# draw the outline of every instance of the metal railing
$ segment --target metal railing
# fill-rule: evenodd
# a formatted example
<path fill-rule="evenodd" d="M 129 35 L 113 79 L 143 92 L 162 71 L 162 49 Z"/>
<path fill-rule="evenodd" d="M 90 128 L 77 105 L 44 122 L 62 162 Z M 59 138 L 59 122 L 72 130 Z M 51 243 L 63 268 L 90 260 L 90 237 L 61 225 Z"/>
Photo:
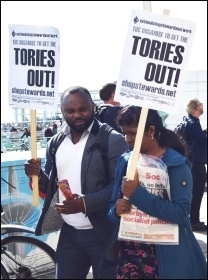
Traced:
<path fill-rule="evenodd" d="M 31 148 L 31 142 L 30 137 L 26 138 L 25 137 L 21 139 L 21 135 L 23 134 L 16 133 L 12 133 L 8 132 L 1 135 L 1 144 L 5 147 L 7 151 L 17 151 L 30 150 Z M 41 131 L 37 131 L 37 143 L 40 143 L 36 145 L 39 147 L 37 148 L 45 148 L 47 143 L 47 137 L 45 137 L 43 132 Z"/>

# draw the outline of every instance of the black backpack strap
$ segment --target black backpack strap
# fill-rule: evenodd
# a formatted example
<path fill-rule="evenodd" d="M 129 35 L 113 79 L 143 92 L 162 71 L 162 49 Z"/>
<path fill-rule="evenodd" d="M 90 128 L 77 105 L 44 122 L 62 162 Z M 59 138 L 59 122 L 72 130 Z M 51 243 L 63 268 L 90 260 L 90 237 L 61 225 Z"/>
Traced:
<path fill-rule="evenodd" d="M 107 155 L 108 149 L 108 139 L 110 132 L 114 129 L 107 124 L 105 123 L 103 124 L 102 124 L 99 130 L 97 142 L 99 143 L 98 149 L 100 152 L 103 160 L 105 171 L 106 169 L 106 174 L 108 174 L 108 159 Z"/>
<path fill-rule="evenodd" d="M 186 117 L 186 127 L 188 127 L 186 130 L 186 140 L 188 147 L 189 145 L 189 149 L 188 153 L 189 152 L 188 158 L 192 163 L 193 161 L 193 153 L 196 142 L 196 139 L 192 137 L 190 137 L 190 134 L 188 129 L 189 129 L 189 126 L 187 124 L 191 122 L 191 120 L 189 116 L 187 119 Z"/>
<path fill-rule="evenodd" d="M 66 135 L 61 131 L 62 132 L 60 132 L 53 137 L 51 138 L 50 143 L 49 149 L 49 153 L 52 159 L 53 163 L 55 163 L 55 154 L 58 148 L 64 139 Z"/>
<path fill-rule="evenodd" d="M 107 108 L 107 106 L 97 106 L 97 104 L 94 111 L 96 119 L 100 121 L 101 123 L 102 121 L 102 117 L 103 113 L 103 111 L 104 113 Z"/>
<path fill-rule="evenodd" d="M 108 109 L 107 108 L 106 106 L 100 106 L 99 111 L 99 118 L 100 122 L 103 122 L 103 116 L 104 112 Z"/>
<path fill-rule="evenodd" d="M 183 121 L 186 122 L 188 121 L 188 118 L 185 116 L 183 116 Z"/>
<path fill-rule="evenodd" d="M 97 140 L 94 144 L 93 142 L 92 146 L 88 149 L 88 153 L 93 151 L 93 150 L 97 148 L 101 154 L 101 156 L 103 160 L 104 167 L 107 175 L 108 175 L 108 159 L 107 155 L 108 149 L 108 138 L 111 131 L 114 130 L 112 127 L 105 123 L 102 123 L 99 128 L 98 133 Z"/>

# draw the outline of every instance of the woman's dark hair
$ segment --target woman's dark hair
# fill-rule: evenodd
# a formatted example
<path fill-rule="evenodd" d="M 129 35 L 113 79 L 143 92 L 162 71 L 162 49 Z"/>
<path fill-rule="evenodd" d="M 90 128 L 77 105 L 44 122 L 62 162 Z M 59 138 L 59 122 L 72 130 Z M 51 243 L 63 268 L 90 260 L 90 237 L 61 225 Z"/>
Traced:
<path fill-rule="evenodd" d="M 145 128 L 145 132 L 149 130 L 150 125 L 155 127 L 155 133 L 154 135 L 158 142 L 161 147 L 170 147 L 177 151 L 178 152 L 183 155 L 187 155 L 186 146 L 174 132 L 164 127 L 163 124 L 162 119 L 159 114 L 157 110 L 149 109 L 146 121 Z M 126 105 L 120 110 L 116 119 L 117 125 L 121 127 L 124 125 L 126 126 L 133 125 L 137 126 L 139 122 L 141 111 L 141 107 L 136 106 L 132 105 Z"/>

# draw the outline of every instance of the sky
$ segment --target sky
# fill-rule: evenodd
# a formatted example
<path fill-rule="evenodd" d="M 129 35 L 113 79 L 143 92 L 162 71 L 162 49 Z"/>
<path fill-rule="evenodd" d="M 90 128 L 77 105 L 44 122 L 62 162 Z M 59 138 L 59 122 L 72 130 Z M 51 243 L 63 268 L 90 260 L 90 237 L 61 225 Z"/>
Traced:
<path fill-rule="evenodd" d="M 98 90 L 106 83 L 116 81 L 118 77 L 131 13 L 132 9 L 139 10 L 143 10 L 143 1 L 35 1 L 1 1 L 1 110 L 1 123 L 12 121 L 12 110 L 8 104 L 9 50 L 9 24 L 17 24 L 47 26 L 52 26 L 58 29 L 60 33 L 60 59 L 59 80 L 58 93 L 63 92 L 66 88 L 77 85 L 83 86 L 90 90 Z M 169 16 L 174 18 L 187 20 L 196 23 L 196 28 L 187 71 L 207 70 L 207 1 L 151 1 L 152 11 L 154 13 L 162 15 L 164 9 L 170 10 Z"/>

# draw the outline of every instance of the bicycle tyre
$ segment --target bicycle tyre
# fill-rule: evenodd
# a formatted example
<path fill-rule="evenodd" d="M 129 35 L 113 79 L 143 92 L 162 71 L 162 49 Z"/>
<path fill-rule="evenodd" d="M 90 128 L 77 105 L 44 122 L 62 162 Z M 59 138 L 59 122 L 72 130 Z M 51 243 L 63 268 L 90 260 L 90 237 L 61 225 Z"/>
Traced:
<path fill-rule="evenodd" d="M 11 236 L 5 238 L 1 240 L 1 248 L 3 247 L 7 253 L 15 259 L 15 261 L 13 261 L 7 256 L 3 252 L 1 255 L 1 260 L 2 260 L 9 277 L 8 279 L 55 279 L 55 270 L 56 266 L 55 261 L 55 252 L 49 245 L 44 242 L 32 237 L 20 236 Z M 14 262 L 18 262 L 18 264 Z"/>
<path fill-rule="evenodd" d="M 1 266 L 1 279 L 9 279 L 9 276 L 6 270 L 6 269 L 2 263 Z"/>

